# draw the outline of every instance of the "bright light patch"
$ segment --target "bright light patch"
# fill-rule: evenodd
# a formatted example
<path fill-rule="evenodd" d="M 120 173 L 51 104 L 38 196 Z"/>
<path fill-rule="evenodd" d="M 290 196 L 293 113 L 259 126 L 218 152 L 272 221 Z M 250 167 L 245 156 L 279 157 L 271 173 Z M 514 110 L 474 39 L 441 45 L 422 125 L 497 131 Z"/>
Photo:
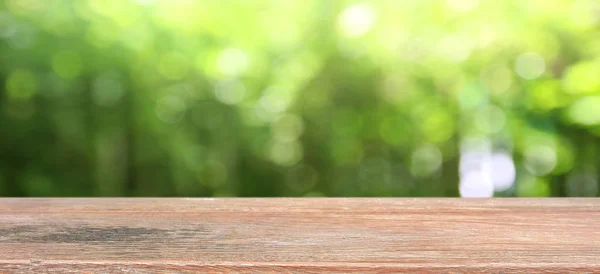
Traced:
<path fill-rule="evenodd" d="M 566 69 L 564 77 L 562 79 L 562 84 L 566 93 L 575 94 L 575 95 L 595 93 L 600 89 L 600 77 L 597 76 L 600 74 L 600 64 L 595 61 L 582 61 L 570 66 Z"/>
<path fill-rule="evenodd" d="M 548 181 L 543 179 L 544 178 L 529 176 L 523 176 L 517 184 L 516 191 L 517 196 L 522 197 L 548 197 L 550 194 L 550 187 Z"/>
<path fill-rule="evenodd" d="M 281 86 L 271 86 L 265 90 L 263 95 L 260 100 L 260 105 L 267 111 L 273 113 L 280 113 L 286 110 L 290 106 L 293 101 L 293 92 L 289 88 Z"/>
<path fill-rule="evenodd" d="M 490 178 L 493 185 L 495 191 L 503 191 L 508 189 L 513 186 L 515 181 L 516 175 L 516 171 L 513 159 L 510 154 L 504 153 L 493 153 L 487 162 L 487 168 L 489 171 Z"/>
<path fill-rule="evenodd" d="M 479 34 L 476 40 L 476 44 L 478 48 L 483 49 L 493 45 L 494 42 L 498 39 L 498 35 L 497 30 L 495 30 L 492 26 L 483 24 L 480 28 L 479 33 Z"/>
<path fill-rule="evenodd" d="M 520 55 L 517 59 L 515 63 L 515 70 L 518 75 L 523 78 L 527 80 L 532 80 L 537 78 L 541 76 L 545 72 L 546 68 L 545 62 L 542 56 L 536 53 L 531 52 L 525 53 Z"/>
<path fill-rule="evenodd" d="M 525 167 L 532 175 L 539 176 L 543 176 L 549 174 L 553 170 L 557 163 L 557 159 L 556 152 L 554 148 L 546 145 L 535 145 L 527 148 L 524 155 Z"/>
<path fill-rule="evenodd" d="M 229 48 L 222 51 L 217 58 L 217 66 L 220 72 L 225 75 L 233 77 L 239 75 L 245 71 L 248 65 L 248 58 L 246 54 L 241 50 L 232 48 Z"/>
<path fill-rule="evenodd" d="M 597 1 L 582 0 L 578 0 L 570 4 L 570 8 L 569 13 L 571 21 L 576 25 L 582 27 L 592 27 L 600 22 L 600 16 L 598 16 L 598 11 L 600 8 L 600 6 Z"/>
<path fill-rule="evenodd" d="M 279 113 L 274 113 L 266 109 L 265 108 L 264 106 L 260 104 L 256 104 L 253 108 L 254 111 L 250 114 L 254 121 L 252 122 L 256 125 L 260 125 L 266 122 L 272 122 L 277 119 L 283 114 Z"/>
<path fill-rule="evenodd" d="M 371 6 L 363 3 L 359 3 L 351 6 L 343 10 L 338 19 L 338 23 L 341 31 L 345 35 L 349 37 L 359 37 L 364 35 L 371 30 L 372 26 L 376 19 L 376 15 Z"/>
<path fill-rule="evenodd" d="M 469 151 L 471 152 L 461 153 L 459 164 L 459 170 L 460 174 L 466 174 L 475 171 L 484 169 L 484 164 L 489 156 L 489 153 L 481 151 Z"/>
<path fill-rule="evenodd" d="M 451 35 L 444 38 L 440 43 L 438 50 L 444 57 L 450 61 L 458 63 L 466 60 L 470 55 L 472 50 L 471 45 L 468 40 L 458 35 Z"/>
<path fill-rule="evenodd" d="M 503 151 L 495 152 L 491 152 L 491 141 L 486 138 L 472 137 L 463 139 L 461 143 L 461 154 L 459 164 L 459 172 L 461 180 L 459 187 L 462 197 L 492 197 L 494 191 L 503 191 L 509 189 L 514 185 L 516 176 L 516 170 L 513 158 L 509 153 Z"/>
<path fill-rule="evenodd" d="M 269 151 L 269 155 L 272 161 L 282 166 L 292 166 L 298 163 L 303 157 L 303 149 L 302 145 L 298 142 L 288 142 L 284 143 L 280 142 L 274 142 L 271 146 Z"/>
<path fill-rule="evenodd" d="M 465 138 L 461 141 L 460 148 L 461 154 L 464 154 L 475 151 L 476 152 L 486 153 L 490 153 L 491 151 L 491 142 L 488 138 L 482 137 L 467 137 L 469 138 Z"/>
<path fill-rule="evenodd" d="M 479 4 L 479 0 L 447 0 L 447 3 L 448 7 L 456 12 L 461 13 L 467 12 L 477 8 L 478 4 Z"/>
<path fill-rule="evenodd" d="M 568 115 L 571 120 L 579 124 L 587 126 L 600 124 L 600 96 L 588 96 L 579 99 L 568 108 Z"/>
<path fill-rule="evenodd" d="M 245 95 L 246 91 L 244 84 L 240 81 L 236 79 L 226 79 L 218 82 L 215 87 L 214 92 L 217 99 L 221 102 L 225 104 L 232 105 L 236 104 L 242 101 Z"/>
<path fill-rule="evenodd" d="M 491 180 L 489 175 L 482 171 L 471 171 L 461 176 L 460 181 L 459 188 L 459 192 L 462 197 L 474 197 L 472 198 L 480 197 L 485 198 L 493 196 L 494 192 L 494 187 Z"/>

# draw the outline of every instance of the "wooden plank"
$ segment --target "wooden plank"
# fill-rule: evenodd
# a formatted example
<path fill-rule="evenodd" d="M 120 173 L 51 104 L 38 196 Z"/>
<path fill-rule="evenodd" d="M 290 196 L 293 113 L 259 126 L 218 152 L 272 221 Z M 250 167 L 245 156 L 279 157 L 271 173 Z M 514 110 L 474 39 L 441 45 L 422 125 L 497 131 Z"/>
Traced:
<path fill-rule="evenodd" d="M 383 272 L 443 273 L 600 273 L 600 199 L 386 199 L 347 198 L 339 199 L 296 199 L 290 198 L 262 199 L 15 199 L 0 199 L 0 272 L 13 273 L 68 272 L 107 273 L 131 272 L 136 273 L 172 272 L 205 273 L 240 272 L 378 273 Z"/>

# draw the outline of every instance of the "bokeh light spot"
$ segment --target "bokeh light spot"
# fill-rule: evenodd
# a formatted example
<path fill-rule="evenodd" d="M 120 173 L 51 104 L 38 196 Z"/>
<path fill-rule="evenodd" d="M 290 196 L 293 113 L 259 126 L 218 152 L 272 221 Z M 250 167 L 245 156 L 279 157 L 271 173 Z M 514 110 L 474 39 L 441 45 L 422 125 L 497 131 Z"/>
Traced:
<path fill-rule="evenodd" d="M 579 99 L 572 104 L 567 110 L 568 117 L 574 122 L 578 124 L 587 126 L 600 124 L 600 96 L 588 96 Z"/>
<path fill-rule="evenodd" d="M 420 124 L 422 128 L 424 134 L 428 141 L 435 143 L 440 143 L 445 141 L 449 139 L 455 132 L 455 121 L 448 110 L 440 109 L 433 109 L 424 114 L 424 119 Z"/>
<path fill-rule="evenodd" d="M 273 126 L 273 132 L 274 138 L 281 142 L 289 142 L 296 141 L 304 131 L 304 124 L 302 120 L 299 116 L 295 115 L 288 114 L 281 117 L 274 121 Z"/>
<path fill-rule="evenodd" d="M 478 129 L 485 133 L 496 133 L 501 131 L 504 127 L 506 123 L 507 118 L 505 113 L 499 106 L 490 105 L 478 111 L 475 117 L 475 123 Z"/>
<path fill-rule="evenodd" d="M 228 105 L 234 105 L 239 103 L 243 100 L 246 93 L 246 88 L 244 84 L 240 81 L 234 78 L 229 79 L 224 79 L 219 81 L 215 86 L 213 91 L 218 101 Z"/>
<path fill-rule="evenodd" d="M 441 152 L 436 146 L 430 145 L 424 145 L 419 148 L 413 152 L 412 156 L 412 160 L 411 171 L 414 176 L 419 177 L 426 177 L 431 175 L 435 172 L 439 170 L 442 164 L 443 156 Z"/>
<path fill-rule="evenodd" d="M 442 40 L 438 46 L 438 50 L 439 50 L 442 56 L 450 61 L 458 63 L 466 60 L 471 54 L 472 46 L 468 40 L 463 37 L 456 35 L 450 35 L 442 39 Z"/>
<path fill-rule="evenodd" d="M 459 166 L 460 181 L 459 189 L 462 197 L 491 197 L 494 191 L 505 191 L 513 186 L 516 178 L 516 170 L 514 161 L 511 155 L 505 151 L 492 152 L 490 139 L 478 137 L 470 137 L 461 140 L 461 152 Z"/>
<path fill-rule="evenodd" d="M 481 106 L 486 102 L 488 97 L 486 92 L 481 88 L 477 85 L 471 84 L 467 84 L 457 92 L 458 102 L 464 110 L 471 110 Z"/>
<path fill-rule="evenodd" d="M 248 66 L 248 57 L 244 52 L 239 49 L 231 48 L 227 48 L 220 53 L 217 58 L 217 66 L 221 73 L 227 76 L 231 77 L 235 77 L 241 74 L 245 71 Z"/>
<path fill-rule="evenodd" d="M 349 37 L 359 37 L 364 35 L 371 30 L 376 18 L 376 15 L 373 9 L 370 5 L 363 3 L 359 3 L 348 7 L 342 11 L 339 17 L 338 22 L 340 28 L 343 34 Z"/>
<path fill-rule="evenodd" d="M 4 22 L 4 23 L 9 25 L 4 27 L 5 28 L 0 27 L 0 32 L 2 36 L 6 37 L 8 41 L 10 46 L 14 49 L 30 49 L 34 44 L 37 38 L 37 30 L 29 25 L 20 23 L 17 21 L 13 21 L 9 19 Z"/>
<path fill-rule="evenodd" d="M 528 171 L 532 174 L 536 176 L 541 176 L 549 174 L 555 167 L 557 163 L 557 157 L 555 148 L 547 145 L 538 144 L 530 146 L 525 150 L 524 156 L 525 166 Z"/>
<path fill-rule="evenodd" d="M 554 175 L 559 175 L 571 171 L 575 163 L 575 157 L 574 146 L 569 140 L 563 140 L 557 143 L 557 163 L 552 173 Z"/>
<path fill-rule="evenodd" d="M 517 184 L 516 192 L 518 197 L 548 197 L 550 194 L 550 189 L 548 181 L 538 177 L 528 176 L 524 176 Z"/>
<path fill-rule="evenodd" d="M 519 55 L 515 62 L 515 71 L 518 75 L 524 79 L 528 80 L 532 80 L 538 78 L 544 73 L 546 69 L 546 65 L 543 57 L 536 53 L 533 52 L 530 52 Z"/>
<path fill-rule="evenodd" d="M 32 97 L 36 92 L 38 88 L 38 84 L 36 76 L 28 70 L 17 70 L 10 73 L 7 78 L 6 83 L 6 88 L 7 94 L 9 98 L 22 100 L 26 100 Z"/>
<path fill-rule="evenodd" d="M 271 86 L 266 89 L 263 94 L 259 101 L 260 105 L 267 111 L 271 113 L 279 113 L 284 111 L 292 104 L 293 100 L 293 93 L 291 89 L 285 86 Z"/>
<path fill-rule="evenodd" d="M 506 66 L 498 65 L 494 65 L 496 66 L 491 66 L 483 70 L 480 77 L 483 84 L 494 94 L 500 94 L 505 92 L 511 87 L 513 79 L 512 78 L 512 72 Z"/>
<path fill-rule="evenodd" d="M 489 176 L 482 171 L 470 171 L 460 176 L 459 191 L 461 197 L 472 198 L 483 198 L 492 197 L 494 193 L 494 187 L 491 181 Z"/>
<path fill-rule="evenodd" d="M 469 136 L 471 137 L 466 137 L 461 140 L 460 147 L 461 154 L 467 154 L 472 152 L 483 153 L 487 154 L 491 153 L 491 140 L 485 137 L 479 136 Z"/>
<path fill-rule="evenodd" d="M 570 19 L 576 26 L 585 28 L 590 27 L 596 26 L 600 21 L 600 17 L 598 14 L 598 10 L 600 10 L 600 5 L 597 1 L 581 0 L 577 0 L 572 2 L 569 6 L 570 7 L 569 14 Z"/>
<path fill-rule="evenodd" d="M 515 183 L 516 173 L 514 162 L 511 155 L 504 153 L 498 152 L 500 153 L 493 153 L 490 158 L 488 164 L 489 175 L 493 185 L 495 191 L 503 191 L 509 189 Z"/>
<path fill-rule="evenodd" d="M 271 146 L 269 152 L 270 159 L 275 163 L 282 166 L 292 166 L 298 163 L 303 157 L 303 149 L 302 145 L 298 142 L 286 142 L 284 143 L 276 141 Z"/>
<path fill-rule="evenodd" d="M 566 100 L 564 100 L 559 92 L 559 83 L 556 79 L 535 84 L 529 92 L 528 101 L 528 107 L 535 111 L 548 111 L 564 105 Z"/>
<path fill-rule="evenodd" d="M 565 75 L 562 80 L 562 82 L 565 92 L 572 94 L 587 94 L 597 92 L 600 88 L 600 77 L 597 76 L 600 75 L 600 63 L 596 61 L 584 61 L 571 66 L 566 69 Z"/>
<path fill-rule="evenodd" d="M 476 8 L 477 8 L 478 4 L 479 4 L 479 0 L 446 0 L 448 7 L 456 12 L 460 13 L 464 13 L 472 10 Z"/>

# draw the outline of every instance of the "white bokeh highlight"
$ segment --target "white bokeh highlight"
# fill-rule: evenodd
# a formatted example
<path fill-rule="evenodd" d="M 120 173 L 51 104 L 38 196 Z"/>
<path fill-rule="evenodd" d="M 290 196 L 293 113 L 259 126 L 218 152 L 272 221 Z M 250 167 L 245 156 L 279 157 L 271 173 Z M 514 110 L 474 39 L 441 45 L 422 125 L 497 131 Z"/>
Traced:
<path fill-rule="evenodd" d="M 533 145 L 526 148 L 524 155 L 524 161 L 525 167 L 532 175 L 539 176 L 543 176 L 548 174 L 556 167 L 557 161 L 557 154 L 555 148 L 551 146 L 547 145 L 543 145 Z"/>
<path fill-rule="evenodd" d="M 494 193 L 494 188 L 489 176 L 482 171 L 473 171 L 461 176 L 461 182 L 460 180 L 459 190 L 461 197 L 477 198 L 481 198 L 492 197 Z"/>
<path fill-rule="evenodd" d="M 514 186 L 516 175 L 516 170 L 513 158 L 511 154 L 505 151 L 499 151 L 493 152 L 491 149 L 491 141 L 486 138 L 467 138 L 462 141 L 461 146 L 461 153 L 459 165 L 459 175 L 460 177 L 459 190 L 461 197 L 493 197 L 495 191 L 504 191 L 509 189 Z"/>
<path fill-rule="evenodd" d="M 373 9 L 370 5 L 363 3 L 359 3 L 350 6 L 343 10 L 338 19 L 338 23 L 340 30 L 345 36 L 352 37 L 359 37 L 364 35 L 370 31 L 376 19 L 376 15 Z"/>
<path fill-rule="evenodd" d="M 240 103 L 244 98 L 246 91 L 245 85 L 240 81 L 234 78 L 229 79 L 224 79 L 218 82 L 217 83 L 213 91 L 217 100 L 225 104 L 232 105 Z"/>
<path fill-rule="evenodd" d="M 248 58 L 246 54 L 242 51 L 238 49 L 232 48 L 227 48 L 220 53 L 217 58 L 217 66 L 220 72 L 225 75 L 232 77 L 238 76 L 246 70 L 248 66 Z"/>
<path fill-rule="evenodd" d="M 518 75 L 524 79 L 528 80 L 532 80 L 538 78 L 544 73 L 546 69 L 546 65 L 543 57 L 536 53 L 532 52 L 528 52 L 520 55 L 516 60 L 515 65 L 515 71 Z"/>
<path fill-rule="evenodd" d="M 489 158 L 488 164 L 487 168 L 492 181 L 493 186 L 495 191 L 504 191 L 510 188 L 514 185 L 516 177 L 516 170 L 514 162 L 512 156 L 507 153 L 500 152 L 492 154 Z"/>

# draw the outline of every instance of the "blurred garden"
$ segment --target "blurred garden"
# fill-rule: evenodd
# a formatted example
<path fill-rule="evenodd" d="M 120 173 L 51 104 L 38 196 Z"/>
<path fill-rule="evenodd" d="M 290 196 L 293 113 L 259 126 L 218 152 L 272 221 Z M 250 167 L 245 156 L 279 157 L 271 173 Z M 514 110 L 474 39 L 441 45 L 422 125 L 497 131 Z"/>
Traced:
<path fill-rule="evenodd" d="M 597 196 L 600 155 L 600 2 L 596 0 L 391 0 L 357 1 L 327 0 L 52 0 L 5 0 L 0 3 L 0 196 L 305 196 L 492 197 Z"/>

